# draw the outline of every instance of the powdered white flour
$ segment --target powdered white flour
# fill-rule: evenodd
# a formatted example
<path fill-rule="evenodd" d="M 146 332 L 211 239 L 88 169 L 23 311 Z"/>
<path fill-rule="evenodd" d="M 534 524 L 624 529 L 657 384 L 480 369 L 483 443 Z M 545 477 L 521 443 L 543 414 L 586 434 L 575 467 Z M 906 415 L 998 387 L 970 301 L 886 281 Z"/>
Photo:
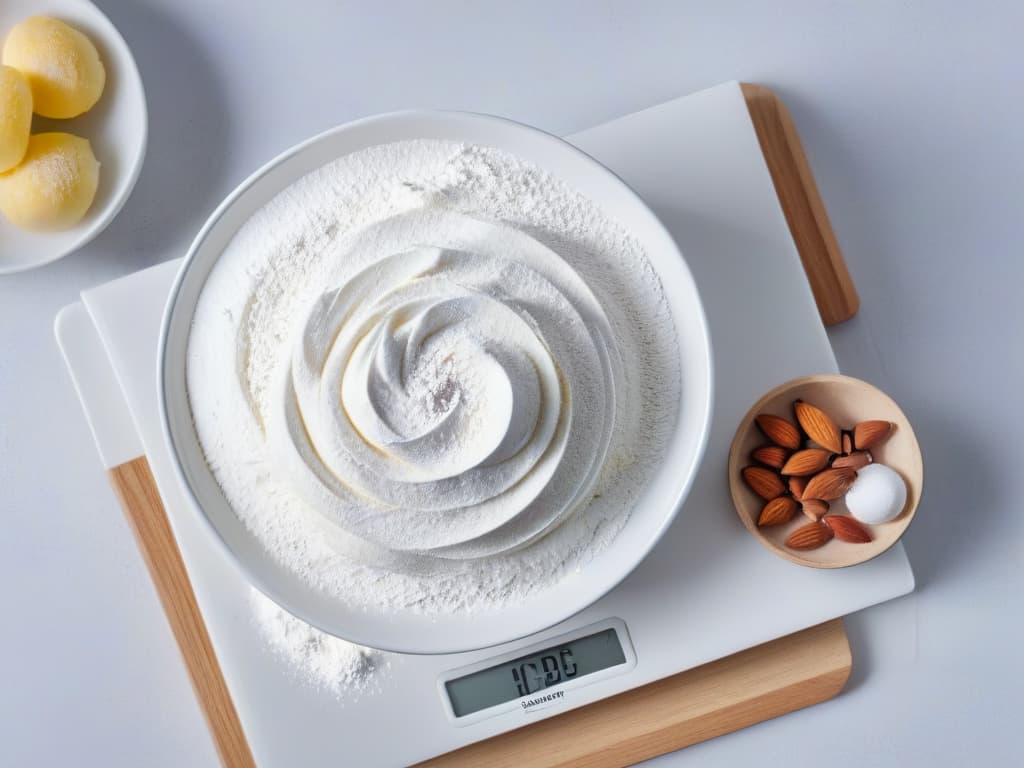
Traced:
<path fill-rule="evenodd" d="M 618 535 L 675 427 L 679 397 L 679 346 L 661 285 L 638 242 L 593 203 L 542 170 L 498 150 L 438 141 L 411 141 L 365 149 L 314 171 L 278 195 L 242 227 L 212 270 L 198 303 L 188 349 L 188 386 L 194 420 L 208 463 L 237 515 L 283 565 L 338 600 L 379 610 L 415 610 L 434 614 L 498 608 L 549 586 L 586 563 Z"/>
<path fill-rule="evenodd" d="M 271 649 L 283 659 L 300 677 L 305 684 L 331 693 L 340 699 L 355 700 L 364 694 L 378 692 L 381 675 L 390 669 L 391 662 L 388 654 L 353 644 L 320 631 L 285 611 L 254 588 L 250 596 L 252 612 L 260 631 Z"/>

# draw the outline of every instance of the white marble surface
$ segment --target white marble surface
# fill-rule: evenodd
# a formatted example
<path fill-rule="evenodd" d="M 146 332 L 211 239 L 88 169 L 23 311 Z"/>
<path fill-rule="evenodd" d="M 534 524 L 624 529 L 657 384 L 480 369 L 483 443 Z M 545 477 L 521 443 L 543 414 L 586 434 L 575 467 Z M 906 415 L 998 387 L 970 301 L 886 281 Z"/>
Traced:
<path fill-rule="evenodd" d="M 1019 220 L 1024 190 L 1024 144 L 1020 140 L 1022 59 L 1017 38 L 1024 12 L 1011 2 L 563 3 L 375 3 L 165 0 L 100 0 L 135 51 L 151 104 L 150 150 L 139 186 L 118 220 L 87 249 L 43 270 L 0 279 L 0 426 L 0 598 L 7 614 L 0 637 L 5 673 L 0 692 L 0 765 L 215 765 L 215 757 L 152 588 L 103 475 L 52 337 L 52 316 L 84 288 L 180 253 L 215 203 L 256 166 L 299 139 L 353 117 L 413 105 L 498 112 L 563 134 L 733 77 L 765 83 L 782 93 L 795 117 L 863 300 L 861 316 L 831 334 L 843 370 L 879 384 L 904 405 L 923 445 L 928 473 L 924 505 L 905 541 L 918 578 L 918 593 L 848 619 L 856 666 L 848 691 L 832 702 L 652 761 L 653 766 L 767 764 L 812 765 L 1014 765 L 1021 753 L 1015 737 L 1024 664 L 1017 648 L 1024 625 L 1024 521 L 1018 498 L 1018 449 L 1024 421 L 1014 402 L 1024 377 Z"/>

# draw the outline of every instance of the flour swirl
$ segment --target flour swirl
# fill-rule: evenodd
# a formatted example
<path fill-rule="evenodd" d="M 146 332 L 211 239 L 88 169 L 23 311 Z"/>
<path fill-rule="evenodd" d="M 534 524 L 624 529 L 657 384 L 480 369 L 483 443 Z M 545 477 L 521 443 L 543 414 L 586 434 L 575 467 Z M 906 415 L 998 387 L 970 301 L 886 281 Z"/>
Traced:
<path fill-rule="evenodd" d="M 571 514 L 593 489 L 609 442 L 615 414 L 615 379 L 621 368 L 606 315 L 584 281 L 555 253 L 525 233 L 455 214 L 420 211 L 378 222 L 347 245 L 347 258 L 371 263 L 342 284 L 320 294 L 310 303 L 278 382 L 267 441 L 301 493 L 318 509 L 353 535 L 389 550 L 419 552 L 447 558 L 480 557 L 510 551 L 544 535 Z M 458 242 L 428 242 L 398 253 L 366 253 L 382 242 L 395 243 L 396 233 L 459 232 Z M 568 444 L 587 447 L 587 456 L 565 461 Z"/>

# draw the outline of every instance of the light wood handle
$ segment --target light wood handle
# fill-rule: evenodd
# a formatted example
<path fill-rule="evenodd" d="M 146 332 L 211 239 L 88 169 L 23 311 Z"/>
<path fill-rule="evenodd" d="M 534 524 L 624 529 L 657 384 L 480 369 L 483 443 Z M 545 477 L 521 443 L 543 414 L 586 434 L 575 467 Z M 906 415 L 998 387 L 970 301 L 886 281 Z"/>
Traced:
<path fill-rule="evenodd" d="M 824 324 L 833 325 L 852 318 L 859 310 L 859 298 L 833 230 L 791 116 L 782 101 L 767 87 L 745 83 L 741 87 L 785 216 L 800 256 Z"/>
<path fill-rule="evenodd" d="M 193 688 L 224 766 L 231 768 L 253 768 L 255 763 L 216 657 L 147 459 L 141 457 L 110 469 L 109 476 L 144 559 L 180 650 Z"/>

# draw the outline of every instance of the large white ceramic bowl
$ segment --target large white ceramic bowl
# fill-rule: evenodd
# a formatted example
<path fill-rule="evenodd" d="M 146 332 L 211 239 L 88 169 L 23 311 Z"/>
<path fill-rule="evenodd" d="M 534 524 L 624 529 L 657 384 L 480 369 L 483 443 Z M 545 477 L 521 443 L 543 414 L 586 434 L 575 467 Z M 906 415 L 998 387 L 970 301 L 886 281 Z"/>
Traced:
<path fill-rule="evenodd" d="M 69 120 L 48 119 L 34 116 L 32 133 L 58 131 L 67 132 L 89 139 L 100 165 L 100 178 L 95 200 L 81 222 L 68 230 L 57 232 L 28 232 L 18 229 L 0 214 L 0 275 L 22 271 L 50 263 L 83 246 L 106 228 L 126 202 L 138 178 L 144 158 L 148 132 L 147 111 L 142 81 L 128 45 L 107 17 L 88 0 L 1 0 L 0 5 L 0 45 L 13 25 L 30 15 L 48 15 L 63 20 L 85 33 L 95 43 L 106 70 L 107 78 L 104 91 L 98 103 L 87 113 Z"/>
<path fill-rule="evenodd" d="M 411 111 L 378 116 L 343 125 L 311 139 L 281 155 L 249 178 L 218 207 L 196 238 L 174 286 L 165 315 L 160 354 L 160 398 L 166 439 L 186 493 L 254 585 L 291 613 L 332 634 L 363 645 L 406 653 L 450 653 L 482 648 L 530 635 L 568 618 L 606 594 L 641 562 L 674 519 L 693 481 L 706 443 L 711 409 L 711 356 L 704 314 L 695 282 L 673 239 L 640 198 L 608 169 L 559 138 L 508 120 L 468 113 Z M 196 303 L 210 270 L 241 225 L 279 192 L 308 173 L 341 156 L 375 145 L 413 139 L 442 139 L 498 148 L 535 163 L 593 200 L 640 240 L 664 283 L 678 333 L 683 376 L 679 422 L 663 461 L 619 536 L 586 567 L 584 571 L 499 612 L 432 616 L 409 612 L 385 613 L 345 604 L 311 588 L 275 561 L 232 511 L 204 459 L 191 416 L 185 376 L 186 349 Z"/>

